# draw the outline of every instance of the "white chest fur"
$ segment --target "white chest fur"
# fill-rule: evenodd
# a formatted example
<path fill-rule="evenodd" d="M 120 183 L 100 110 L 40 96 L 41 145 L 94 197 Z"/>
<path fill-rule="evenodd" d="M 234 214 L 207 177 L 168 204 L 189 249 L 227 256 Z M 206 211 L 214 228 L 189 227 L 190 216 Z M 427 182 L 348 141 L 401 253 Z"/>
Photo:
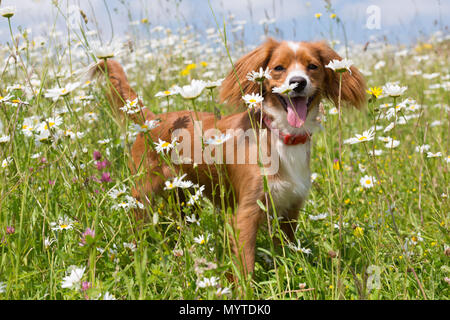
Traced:
<path fill-rule="evenodd" d="M 276 209 L 278 214 L 283 215 L 292 208 L 298 207 L 307 197 L 311 186 L 310 158 L 311 146 L 311 140 L 304 144 L 294 145 L 286 145 L 279 139 L 276 144 L 276 149 L 280 159 L 278 175 L 269 180 L 269 185 Z"/>

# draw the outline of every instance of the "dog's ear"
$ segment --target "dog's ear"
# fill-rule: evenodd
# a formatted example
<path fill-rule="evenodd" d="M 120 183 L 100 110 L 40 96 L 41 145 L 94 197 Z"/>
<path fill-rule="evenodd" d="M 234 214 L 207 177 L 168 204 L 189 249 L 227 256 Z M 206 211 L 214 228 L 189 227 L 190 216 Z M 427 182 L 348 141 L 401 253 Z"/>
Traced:
<path fill-rule="evenodd" d="M 317 42 L 312 45 L 317 51 L 322 63 L 325 73 L 325 77 L 322 90 L 326 97 L 330 100 L 337 106 L 339 97 L 339 74 L 333 70 L 325 67 L 331 61 L 335 59 L 342 60 L 342 58 L 330 47 L 324 42 Z M 355 66 L 350 67 L 351 72 L 343 72 L 342 79 L 341 100 L 358 108 L 360 108 L 364 106 L 366 102 L 366 84 L 363 76 Z"/>
<path fill-rule="evenodd" d="M 238 107 L 242 102 L 242 95 L 261 92 L 259 84 L 249 81 L 246 77 L 249 72 L 254 71 L 259 71 L 260 68 L 266 69 L 273 51 L 280 43 L 270 37 L 267 41 L 255 49 L 238 60 L 231 71 L 223 81 L 220 92 L 220 100 L 222 103 L 226 103 L 234 107 Z"/>

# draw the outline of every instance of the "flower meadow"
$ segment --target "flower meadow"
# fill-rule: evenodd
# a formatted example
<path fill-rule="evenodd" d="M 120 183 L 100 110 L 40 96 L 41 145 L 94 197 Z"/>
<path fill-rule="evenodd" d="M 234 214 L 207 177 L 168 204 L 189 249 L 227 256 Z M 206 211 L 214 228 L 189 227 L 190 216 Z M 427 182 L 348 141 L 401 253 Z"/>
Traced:
<path fill-rule="evenodd" d="M 203 196 L 204 187 L 187 180 L 181 175 L 165 182 L 163 196 L 154 198 L 152 206 L 146 206 L 131 195 L 136 177 L 128 168 L 131 147 L 138 133 L 145 133 L 159 125 L 157 120 L 137 125 L 121 115 L 138 113 L 138 100 L 125 102 L 120 115 L 109 104 L 101 82 L 87 78 L 89 66 L 102 59 L 116 59 L 123 65 L 131 84 L 146 107 L 156 114 L 178 110 L 208 111 L 224 116 L 232 111 L 217 102 L 221 82 L 237 59 L 256 46 L 246 45 L 241 34 L 247 23 L 227 17 L 226 25 L 199 31 L 190 25 L 177 29 L 154 25 L 146 18 L 129 23 L 142 29 L 106 43 L 100 42 L 97 32 L 85 24 L 71 25 L 67 16 L 67 29 L 50 28 L 47 37 L 33 36 L 25 28 L 13 29 L 10 23 L 18 13 L 12 8 L 2 8 L 0 24 L 8 26 L 11 38 L 0 46 L 0 299 L 87 299 L 91 300 L 178 299 L 447 299 L 450 293 L 449 144 L 450 37 L 441 31 L 411 45 L 391 44 L 383 40 L 373 41 L 369 45 L 340 43 L 333 38 L 326 38 L 345 59 L 331 62 L 327 67 L 339 72 L 348 72 L 351 64 L 360 69 L 368 84 L 366 109 L 358 110 L 336 106 L 324 99 L 321 119 L 322 131 L 314 135 L 311 162 L 313 187 L 299 218 L 297 242 L 275 247 L 272 238 L 283 238 L 275 217 L 268 216 L 258 235 L 255 271 L 252 278 L 239 277 L 233 282 L 226 276 L 232 269 L 232 249 L 228 238 L 227 209 L 215 206 Z M 315 15 L 318 24 L 328 19 L 337 29 L 342 22 L 330 6 Z M 178 142 L 158 140 L 153 145 L 164 161 Z M 260 22 L 263 34 L 282 38 L 275 31 L 276 20 Z M 258 108 L 264 98 L 257 92 L 242 99 L 250 108 Z M 247 76 L 255 81 L 270 75 L 270 70 L 260 69 Z M 230 137 L 223 135 L 208 140 L 205 144 L 220 145 Z M 136 221 L 134 210 L 144 210 L 146 219 Z M 186 193 L 186 203 L 180 200 L 177 191 Z M 275 88 L 282 93 L 294 88 Z"/>

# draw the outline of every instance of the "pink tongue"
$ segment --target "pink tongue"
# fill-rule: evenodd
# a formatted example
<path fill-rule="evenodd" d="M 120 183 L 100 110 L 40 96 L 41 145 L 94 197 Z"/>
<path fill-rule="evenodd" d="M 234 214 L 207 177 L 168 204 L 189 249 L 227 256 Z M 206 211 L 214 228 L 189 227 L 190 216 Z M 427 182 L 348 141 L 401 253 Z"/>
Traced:
<path fill-rule="evenodd" d="M 301 97 L 297 97 L 295 98 L 291 98 L 292 103 L 288 100 L 287 102 L 288 106 L 287 111 L 288 109 L 287 117 L 288 123 L 293 127 L 299 128 L 303 126 L 303 125 L 306 121 L 307 113 L 307 98 Z"/>

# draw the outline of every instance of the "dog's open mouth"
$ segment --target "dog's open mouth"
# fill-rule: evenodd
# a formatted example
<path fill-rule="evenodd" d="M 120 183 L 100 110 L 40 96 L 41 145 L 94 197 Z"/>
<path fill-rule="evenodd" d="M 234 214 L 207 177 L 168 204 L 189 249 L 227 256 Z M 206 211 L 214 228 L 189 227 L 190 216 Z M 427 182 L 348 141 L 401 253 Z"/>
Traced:
<path fill-rule="evenodd" d="M 309 108 L 315 97 L 315 95 L 308 98 L 303 96 L 291 97 L 286 96 L 277 94 L 280 101 L 287 113 L 287 118 L 289 125 L 296 128 L 300 128 L 305 124 L 306 120 L 308 114 Z"/>

